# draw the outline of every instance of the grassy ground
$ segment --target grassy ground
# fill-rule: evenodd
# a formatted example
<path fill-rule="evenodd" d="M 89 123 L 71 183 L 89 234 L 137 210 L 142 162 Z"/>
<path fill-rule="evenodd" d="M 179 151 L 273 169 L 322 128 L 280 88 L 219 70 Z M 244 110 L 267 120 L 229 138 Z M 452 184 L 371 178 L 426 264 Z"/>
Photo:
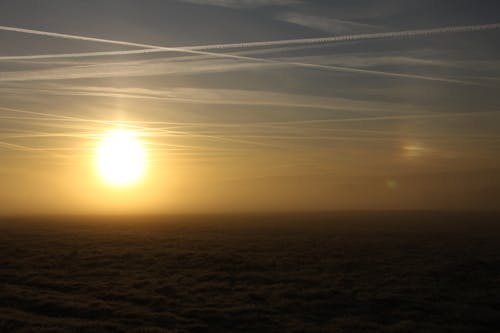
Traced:
<path fill-rule="evenodd" d="M 340 213 L 329 215 L 303 215 L 201 216 L 195 217 L 57 218 L 4 219 L 0 221 L 0 332 L 298 332 L 498 332 L 500 328 L 500 223 L 494 222 L 499 216 L 480 214 L 407 213 Z"/>

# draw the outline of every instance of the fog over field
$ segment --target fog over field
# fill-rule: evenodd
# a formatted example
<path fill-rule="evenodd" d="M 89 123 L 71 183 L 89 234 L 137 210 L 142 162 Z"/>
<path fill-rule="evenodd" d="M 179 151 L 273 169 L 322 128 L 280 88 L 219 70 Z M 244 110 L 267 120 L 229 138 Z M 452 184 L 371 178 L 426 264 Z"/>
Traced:
<path fill-rule="evenodd" d="M 410 212 L 402 213 L 345 213 L 332 214 L 184 216 L 149 217 L 91 217 L 3 219 L 0 224 L 0 332 L 383 332 L 494 332 L 500 329 L 500 227 L 496 222 L 498 215 L 474 213 L 466 214 Z"/>

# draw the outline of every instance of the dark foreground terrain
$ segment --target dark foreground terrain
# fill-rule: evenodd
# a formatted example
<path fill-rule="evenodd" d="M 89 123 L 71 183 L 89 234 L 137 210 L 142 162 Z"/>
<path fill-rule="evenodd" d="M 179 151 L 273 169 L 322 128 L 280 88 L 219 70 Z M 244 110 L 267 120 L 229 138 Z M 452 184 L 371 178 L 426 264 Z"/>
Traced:
<path fill-rule="evenodd" d="M 407 213 L 341 213 L 330 215 L 295 215 L 128 218 L 4 219 L 0 221 L 0 332 L 313 332 L 500 332 L 500 218 L 490 214 Z"/>

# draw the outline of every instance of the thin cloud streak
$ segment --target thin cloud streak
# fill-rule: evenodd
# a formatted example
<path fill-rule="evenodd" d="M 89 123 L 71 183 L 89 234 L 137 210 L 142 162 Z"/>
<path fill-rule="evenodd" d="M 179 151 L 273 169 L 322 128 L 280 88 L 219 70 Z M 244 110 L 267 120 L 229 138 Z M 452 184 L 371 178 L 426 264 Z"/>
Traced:
<path fill-rule="evenodd" d="M 190 132 L 182 131 L 172 131 L 168 129 L 153 129 L 156 130 L 163 130 L 164 132 L 168 131 L 168 132 L 173 134 L 177 134 L 190 137 L 196 137 L 218 141 L 222 141 L 236 143 L 270 147 L 275 147 L 274 145 L 260 142 L 256 142 L 247 140 L 242 140 L 224 137 L 224 136 L 198 134 Z M 30 114 L 37 116 L 44 116 L 70 120 L 78 122 L 87 122 L 96 123 L 108 126 L 114 122 L 104 120 L 88 119 L 78 117 L 64 116 L 59 115 L 55 114 L 36 112 L 24 110 L 2 107 L 0 107 L 0 110 L 3 110 L 15 113 Z M 125 127 L 137 130 L 147 131 L 152 129 L 142 126 L 126 124 L 121 122 L 120 127 Z M 55 127 L 54 124 L 48 124 L 52 127 Z M 67 126 L 64 127 L 68 128 Z"/>
<path fill-rule="evenodd" d="M 0 91 L 29 94 L 40 93 L 58 95 L 102 97 L 113 97 L 137 99 L 147 99 L 181 103 L 220 105 L 233 105 L 266 106 L 320 109 L 338 111 L 373 112 L 389 112 L 394 109 L 407 112 L 416 110 L 404 104 L 368 101 L 361 101 L 345 98 L 324 97 L 253 90 L 223 89 L 188 88 L 178 88 L 158 90 L 139 88 L 119 88 L 100 86 L 91 87 L 83 86 L 64 86 L 47 89 L 0 89 Z"/>
<path fill-rule="evenodd" d="M 496 110 L 490 110 L 488 111 L 460 112 L 438 113 L 414 114 L 408 114 L 381 116 L 363 117 L 324 119 L 316 119 L 289 121 L 277 121 L 255 122 L 245 123 L 246 126 L 251 125 L 284 125 L 307 124 L 332 123 L 337 122 L 358 122 L 388 120 L 399 120 L 426 119 L 456 117 L 472 117 L 477 116 L 500 115 L 500 111 Z M 148 123 L 152 122 L 133 121 L 135 120 L 120 121 L 92 119 L 77 117 L 66 116 L 55 114 L 30 111 L 4 107 L 0 107 L 0 110 L 16 113 L 29 114 L 46 117 L 51 120 L 62 120 L 78 122 L 92 122 L 107 125 L 112 124 L 146 130 L 166 130 L 168 129 L 146 127 L 132 124 Z M 219 123 L 169 122 L 155 121 L 154 124 L 179 125 L 201 126 L 205 127 L 212 126 L 242 126 L 241 124 Z M 190 134 L 186 132 L 177 131 L 177 133 Z M 170 132 L 175 134 L 175 131 Z"/>
<path fill-rule="evenodd" d="M 500 115 L 500 111 L 477 111 L 475 112 L 447 113 L 429 114 L 398 115 L 388 116 L 360 117 L 351 118 L 331 119 L 302 120 L 296 121 L 274 122 L 269 122 L 269 124 L 304 124 L 323 123 L 346 122 L 357 122 L 392 120 L 409 120 L 426 119 L 460 117 L 471 117 L 478 116 L 493 115 L 497 114 Z"/>
<path fill-rule="evenodd" d="M 285 12 L 276 16 L 277 20 L 305 27 L 311 29 L 323 31 L 332 34 L 350 34 L 376 30 L 380 31 L 380 27 L 372 25 L 352 21 L 342 20 L 321 16 L 309 15 L 297 12 Z"/>
<path fill-rule="evenodd" d="M 45 153 L 51 156 L 52 157 L 64 159 L 68 158 L 68 156 L 59 154 L 52 151 L 46 148 L 37 148 L 24 145 L 16 144 L 4 141 L 0 141 L 0 148 L 4 148 L 9 150 L 18 151 L 40 153 Z"/>
<path fill-rule="evenodd" d="M 398 78 L 414 79 L 466 85 L 481 85 L 477 82 L 439 77 L 409 74 L 357 68 L 306 63 L 302 62 L 244 57 L 239 56 L 240 60 L 250 60 L 251 62 L 228 63 L 217 60 L 208 60 L 193 62 L 177 62 L 177 59 L 147 62 L 138 62 L 86 65 L 56 68 L 52 69 L 15 72 L 3 72 L 0 82 L 9 82 L 55 80 L 66 80 L 88 78 L 97 78 L 120 77 L 171 75 L 180 75 L 204 73 L 237 71 L 268 67 L 277 67 L 290 66 L 338 72 L 342 72 Z"/>

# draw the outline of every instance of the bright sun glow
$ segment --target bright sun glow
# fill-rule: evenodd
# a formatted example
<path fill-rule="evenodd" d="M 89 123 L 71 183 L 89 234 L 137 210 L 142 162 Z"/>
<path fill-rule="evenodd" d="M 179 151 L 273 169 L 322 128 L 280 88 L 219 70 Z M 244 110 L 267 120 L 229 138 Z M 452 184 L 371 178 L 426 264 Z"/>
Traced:
<path fill-rule="evenodd" d="M 110 185 L 120 187 L 131 185 L 138 182 L 144 173 L 145 165 L 145 151 L 142 144 L 136 137 L 134 132 L 126 130 L 114 130 L 105 134 L 97 147 L 96 158 L 96 166 L 99 174 L 103 181 Z"/>

